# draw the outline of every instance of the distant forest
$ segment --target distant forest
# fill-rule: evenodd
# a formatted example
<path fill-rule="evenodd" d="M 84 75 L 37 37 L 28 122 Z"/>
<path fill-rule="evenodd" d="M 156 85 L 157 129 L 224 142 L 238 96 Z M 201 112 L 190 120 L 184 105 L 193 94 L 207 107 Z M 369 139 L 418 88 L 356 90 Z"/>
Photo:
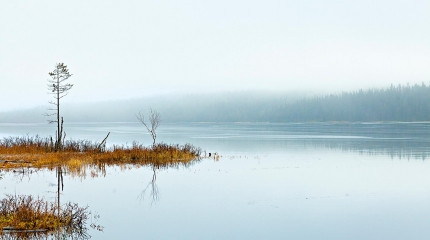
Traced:
<path fill-rule="evenodd" d="M 393 86 L 383 89 L 372 89 L 319 96 L 307 96 L 301 93 L 282 93 L 251 91 L 220 93 L 191 94 L 187 95 L 174 94 L 145 98 L 89 103 L 64 103 L 62 110 L 66 122 L 126 122 L 137 121 L 135 115 L 140 109 L 144 115 L 148 113 L 149 106 L 161 113 L 163 122 L 319 122 L 336 121 L 359 122 L 390 121 L 430 121 L 430 86 L 423 84 L 419 85 Z M 0 112 L 0 122 L 46 122 L 47 118 L 41 115 L 46 112 L 46 105 L 31 109 L 6 112 Z"/>
<path fill-rule="evenodd" d="M 383 89 L 377 89 L 361 90 L 349 93 L 333 94 L 320 97 L 314 97 L 310 99 L 303 99 L 291 104 L 285 104 L 277 117 L 277 121 L 286 122 L 305 122 L 314 121 L 318 122 L 333 121 L 368 122 L 375 121 L 403 121 L 407 122 L 414 121 L 430 121 L 430 87 L 422 83 L 421 85 L 405 86 L 398 85 Z"/>

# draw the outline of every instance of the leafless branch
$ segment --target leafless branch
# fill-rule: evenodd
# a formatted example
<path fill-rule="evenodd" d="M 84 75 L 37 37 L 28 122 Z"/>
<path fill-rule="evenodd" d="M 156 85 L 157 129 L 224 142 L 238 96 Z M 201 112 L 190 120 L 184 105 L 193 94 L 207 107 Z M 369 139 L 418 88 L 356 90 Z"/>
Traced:
<path fill-rule="evenodd" d="M 145 126 L 147 130 L 150 134 L 153 140 L 153 145 L 155 145 L 156 137 L 157 137 L 156 133 L 156 129 L 157 129 L 161 121 L 161 116 L 157 111 L 150 108 L 150 113 L 149 120 L 151 124 L 151 128 L 149 128 L 145 121 L 144 116 L 140 111 L 138 112 L 140 113 L 136 114 L 136 118 Z"/>

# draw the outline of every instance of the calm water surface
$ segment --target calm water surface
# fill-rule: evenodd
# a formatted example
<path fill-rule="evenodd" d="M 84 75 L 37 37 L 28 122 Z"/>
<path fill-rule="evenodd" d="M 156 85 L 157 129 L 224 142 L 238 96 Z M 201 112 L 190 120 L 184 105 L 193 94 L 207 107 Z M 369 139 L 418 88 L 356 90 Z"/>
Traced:
<path fill-rule="evenodd" d="M 163 123 L 159 128 L 157 140 L 169 143 L 191 143 L 209 152 L 217 152 L 221 157 L 216 161 L 212 158 L 205 158 L 188 168 L 183 167 L 155 170 L 156 180 L 152 168 L 129 169 L 107 168 L 106 176 L 79 178 L 66 175 L 64 179 L 64 190 L 61 197 L 63 201 L 75 202 L 82 206 L 88 205 L 91 211 L 101 214 L 98 223 L 104 226 L 104 232 L 90 231 L 91 239 L 426 239 L 430 234 L 428 224 L 430 220 L 430 123 L 321 124 L 213 123 L 173 124 Z M 111 131 L 107 144 L 130 144 L 135 140 L 150 146 L 152 140 L 139 123 L 65 123 L 67 138 L 101 140 Z M 55 201 L 56 181 L 55 172 L 40 171 L 30 176 L 21 176 L 10 173 L 1 175 L 0 186 L 2 193 L 33 194 Z M 0 124 L 0 137 L 15 135 L 36 135 L 46 136 L 55 134 L 54 126 L 46 124 Z"/>

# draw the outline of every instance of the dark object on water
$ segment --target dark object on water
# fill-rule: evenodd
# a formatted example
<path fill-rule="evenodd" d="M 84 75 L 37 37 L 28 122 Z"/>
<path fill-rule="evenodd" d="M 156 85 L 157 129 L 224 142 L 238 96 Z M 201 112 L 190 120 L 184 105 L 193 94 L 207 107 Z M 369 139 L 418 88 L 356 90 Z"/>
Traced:
<path fill-rule="evenodd" d="M 211 157 L 211 153 L 209 153 L 209 157 Z"/>
<path fill-rule="evenodd" d="M 3 232 L 10 233 L 28 233 L 45 232 L 49 230 L 47 229 L 17 229 L 13 227 L 3 227 Z"/>

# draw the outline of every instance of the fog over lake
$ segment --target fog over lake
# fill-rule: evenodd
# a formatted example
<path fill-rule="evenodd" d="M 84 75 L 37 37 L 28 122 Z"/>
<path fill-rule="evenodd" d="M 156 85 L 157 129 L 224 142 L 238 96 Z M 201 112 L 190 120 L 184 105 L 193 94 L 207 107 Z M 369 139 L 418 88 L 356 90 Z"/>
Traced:
<path fill-rule="evenodd" d="M 323 2 L 316 0 L 297 1 L 265 0 L 208 1 L 154 2 L 131 0 L 124 2 L 109 2 L 98 0 L 77 3 L 21 0 L 23 1 L 3 1 L 0 5 L 0 17 L 2 37 L 0 41 L 1 50 L 0 61 L 0 111 L 33 107 L 44 104 L 49 98 L 46 94 L 46 80 L 57 63 L 65 62 L 73 76 L 70 81 L 75 86 L 64 102 L 80 102 L 117 100 L 166 94 L 197 93 L 211 93 L 221 91 L 264 90 L 329 93 L 401 84 L 428 82 L 430 77 L 430 35 L 429 2 L 420 0 L 398 1 L 381 0 L 348 2 L 337 0 Z"/>
<path fill-rule="evenodd" d="M 424 239 L 429 236 L 430 164 L 430 0 L 321 1 L 317 0 L 153 1 L 44 1 L 21 0 L 0 2 L 0 151 L 0 193 L 44 197 L 58 206 L 51 209 L 60 223 L 60 203 L 72 202 L 92 212 L 80 239 L 130 239 Z M 162 114 L 158 129 L 144 127 L 138 120 L 150 120 L 149 112 Z M 17 218 L 4 215 L 0 217 L 1 230 L 14 231 L 28 219 L 13 226 L 6 225 Z M 53 238 L 61 239 L 57 224 L 55 229 Z M 65 239 L 77 238 L 69 233 L 61 237 Z M 31 233 L 31 239 L 43 239 Z M 36 138 L 37 144 L 28 144 Z"/>

